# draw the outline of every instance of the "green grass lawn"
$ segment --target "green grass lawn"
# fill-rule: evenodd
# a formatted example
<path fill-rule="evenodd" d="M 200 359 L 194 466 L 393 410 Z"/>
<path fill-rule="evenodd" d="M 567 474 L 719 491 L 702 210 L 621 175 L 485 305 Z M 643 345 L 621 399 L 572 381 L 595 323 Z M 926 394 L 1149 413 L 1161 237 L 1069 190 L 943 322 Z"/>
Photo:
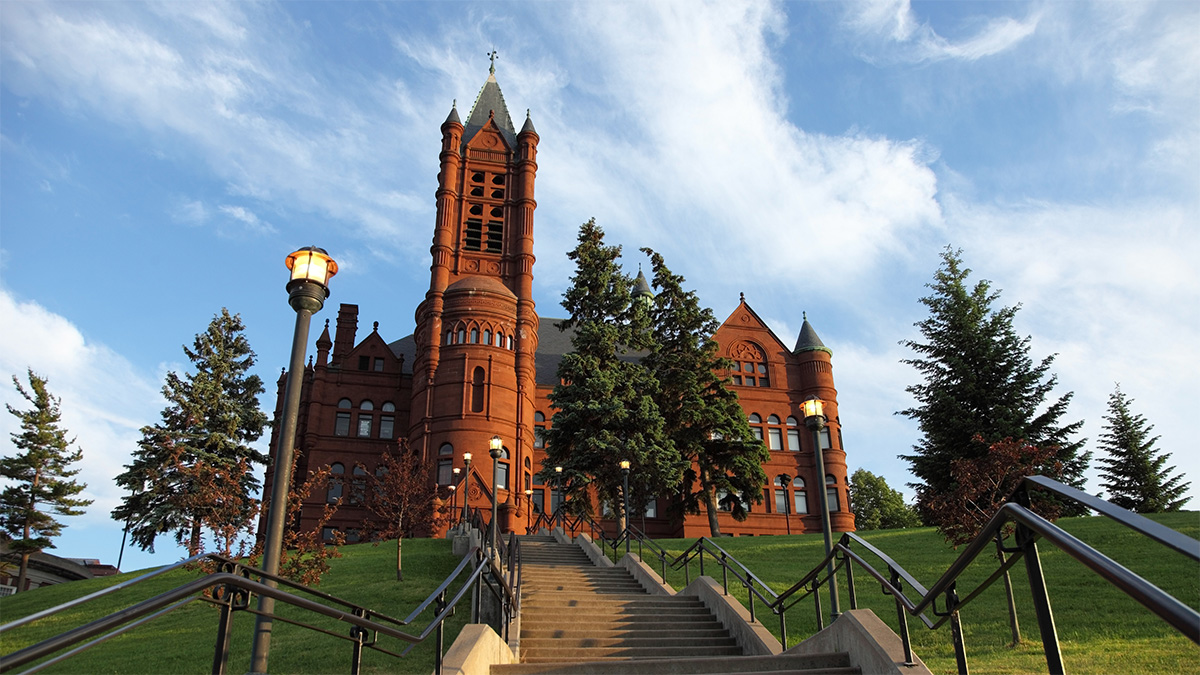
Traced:
<path fill-rule="evenodd" d="M 1052 546 L 1041 542 L 1039 548 L 1067 673 L 1200 673 L 1200 648 L 1147 610 Z M 997 582 L 961 612 L 969 665 L 972 673 L 1030 673 L 1047 672 L 1022 561 L 1013 568 L 1013 584 L 1023 641 L 1012 648 L 1002 581 Z M 1066 530 L 1192 607 L 1200 610 L 1200 566 L 1179 554 L 1140 537 L 1105 517 L 1084 517 L 1059 521 Z M 823 557 L 823 538 L 819 535 L 722 538 L 718 544 L 778 591 L 788 588 Z M 926 587 L 932 586 L 959 554 L 932 527 L 859 533 L 895 560 Z M 948 624 L 931 632 L 918 620 L 908 620 L 915 651 L 935 674 L 957 672 Z M 883 595 L 877 583 L 855 570 L 859 608 L 870 608 L 894 629 L 898 626 L 894 601 Z M 813 601 L 807 599 L 787 612 L 789 646 L 817 630 Z M 1155 520 L 1194 538 L 1200 536 L 1200 512 L 1153 515 Z M 995 558 L 980 558 L 958 583 L 959 593 L 964 596 L 997 568 Z M 668 550 L 679 554 L 696 540 L 659 540 Z M 684 587 L 684 571 L 667 569 L 667 581 L 678 590 Z M 759 619 L 779 637 L 778 617 L 759 614 Z M 848 592 L 844 573 L 839 577 L 841 606 L 848 608 Z M 729 591 L 747 605 L 746 591 L 733 582 Z M 706 573 L 720 581 L 720 568 L 707 561 Z M 828 590 L 822 590 L 823 611 L 829 612 Z M 699 568 L 693 563 L 690 574 L 694 580 Z"/>
<path fill-rule="evenodd" d="M 1072 673 L 1200 673 L 1200 648 L 1065 555 L 1043 544 L 1040 548 L 1067 670 Z M 54 673 L 201 673 L 210 671 L 218 612 L 208 605 L 192 604 L 47 670 Z M 457 563 L 446 540 L 406 540 L 404 560 L 405 582 L 394 581 L 394 549 L 389 545 L 348 545 L 320 586 L 321 591 L 403 618 L 441 582 Z M 1013 577 L 1024 642 L 1011 648 L 1002 584 L 998 582 L 963 611 L 963 624 L 972 673 L 1046 673 L 1023 564 L 1016 565 Z M 1128 530 L 1101 517 L 1061 520 L 1066 529 L 1196 609 L 1200 607 L 1200 566 L 1156 544 L 1145 544 Z M 719 543 L 778 591 L 787 587 L 821 558 L 824 545 L 819 534 L 754 538 L 725 538 Z M 276 622 L 270 665 L 274 673 L 322 673 L 347 671 L 350 657 L 349 642 Z M 180 570 L 99 602 L 92 608 L 74 610 L 0 636 L 0 651 L 5 654 L 186 582 L 195 575 Z M 864 533 L 864 537 L 893 557 L 924 585 L 931 586 L 958 554 L 931 528 Z M 56 585 L 0 600 L 0 621 L 7 622 L 138 575 L 134 574 Z M 954 673 L 955 665 L 948 625 L 931 632 L 916 620 L 910 621 L 915 651 L 935 673 Z M 401 661 L 367 650 L 363 660 L 364 673 L 429 673 L 433 663 L 432 638 Z M 873 609 L 884 621 L 896 628 L 895 604 L 860 573 L 858 583 L 859 606 Z M 253 615 L 236 616 L 229 672 L 247 671 Z M 789 644 L 811 635 L 817 627 L 810 599 L 788 611 Z M 1155 519 L 1192 537 L 1200 536 L 1200 513 L 1155 515 Z M 958 587 L 964 594 L 994 570 L 993 558 L 974 564 Z M 466 607 L 450 620 L 446 641 L 447 648 L 470 614 Z M 666 540 L 659 543 L 679 553 L 695 540 Z M 683 572 L 668 570 L 668 583 L 683 588 Z M 318 621 L 339 635 L 348 633 L 346 624 Z M 433 614 L 427 611 L 411 630 L 418 633 Z M 778 635 L 777 619 L 760 615 L 760 619 Z M 843 574 L 841 597 L 844 608 L 849 602 Z M 744 590 L 732 587 L 731 591 L 746 603 Z M 718 567 L 705 570 L 719 579 Z M 284 616 L 297 616 L 283 607 Z"/>
<path fill-rule="evenodd" d="M 404 582 L 395 582 L 395 543 L 343 546 L 343 558 L 336 560 L 318 590 L 403 620 L 458 565 L 447 540 L 415 539 L 404 541 Z M 51 673 L 210 673 L 218 618 L 218 610 L 206 603 L 193 603 L 46 670 Z M 351 642 L 276 621 L 274 625 L 270 663 L 272 673 L 324 673 L 349 671 Z M 91 607 L 74 609 L 0 636 L 0 652 L 9 653 L 182 584 L 199 575 L 180 570 L 104 598 Z M 45 587 L 0 600 L 0 619 L 5 623 L 142 574 L 135 573 Z M 362 670 L 367 673 L 430 673 L 434 662 L 434 636 L 400 660 L 365 649 Z M 235 614 L 229 672 L 245 672 L 249 669 L 251 636 L 255 617 L 247 612 Z M 293 608 L 277 603 L 281 615 L 315 623 L 339 635 L 348 635 L 349 625 L 322 618 L 303 617 Z M 470 615 L 469 606 L 464 606 L 448 621 L 446 649 Z M 434 613 L 430 608 L 406 632 L 417 633 L 424 629 Z M 386 638 L 380 644 L 391 651 L 401 651 L 408 645 Z"/>

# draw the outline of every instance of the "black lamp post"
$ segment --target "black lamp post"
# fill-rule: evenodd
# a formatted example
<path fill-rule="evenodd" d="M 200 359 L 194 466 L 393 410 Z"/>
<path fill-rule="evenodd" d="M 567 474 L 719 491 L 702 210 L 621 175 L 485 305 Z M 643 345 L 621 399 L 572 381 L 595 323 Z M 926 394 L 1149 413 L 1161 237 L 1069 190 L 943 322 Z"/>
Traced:
<path fill-rule="evenodd" d="M 529 530 L 531 525 L 531 513 L 533 505 L 532 499 L 533 489 L 525 489 L 524 492 L 526 503 L 525 507 L 527 516 L 527 523 L 526 534 L 530 534 Z"/>
<path fill-rule="evenodd" d="M 624 518 L 624 529 L 626 553 L 630 553 L 630 538 L 629 534 L 630 520 L 629 479 L 630 463 L 627 459 L 619 462 L 623 479 L 623 488 L 622 495 Z"/>
<path fill-rule="evenodd" d="M 783 489 L 785 510 L 785 519 L 787 534 L 791 535 L 790 526 L 790 501 L 788 498 L 788 490 L 789 484 L 793 477 L 785 473 L 779 475 L 777 479 Z"/>
<path fill-rule="evenodd" d="M 452 470 L 452 479 L 450 487 L 449 485 L 452 495 L 452 504 L 450 518 L 451 522 L 453 522 L 454 517 L 458 515 L 457 502 L 457 493 L 459 481 L 459 476 L 461 472 L 461 468 L 455 467 Z"/>
<path fill-rule="evenodd" d="M 562 476 L 563 468 L 562 466 L 556 466 L 555 469 L 556 481 L 558 493 L 558 507 L 554 510 L 556 515 L 556 519 L 561 530 L 562 528 L 562 521 L 563 517 L 562 513 L 564 505 L 565 499 L 562 482 L 563 478 Z"/>
<path fill-rule="evenodd" d="M 502 454 L 503 442 L 501 438 L 497 435 L 492 437 L 490 441 L 490 455 L 493 460 L 492 507 L 491 522 L 490 524 L 492 548 L 496 548 L 498 543 L 498 503 L 499 481 L 499 460 Z"/>
<path fill-rule="evenodd" d="M 465 530 L 469 527 L 468 522 L 468 505 L 469 495 L 470 467 L 472 457 L 472 453 L 467 452 L 463 454 L 464 466 L 463 470 L 465 475 L 463 483 L 464 502 L 462 510 L 462 517 L 460 520 L 460 526 Z"/>
<path fill-rule="evenodd" d="M 308 247 L 288 255 L 284 263 L 291 272 L 288 284 L 289 304 L 297 313 L 288 374 L 285 389 L 285 401 L 279 439 L 274 459 L 272 491 L 266 535 L 264 539 L 263 571 L 271 575 L 278 574 L 287 509 L 306 348 L 311 316 L 322 308 L 325 300 L 329 295 L 327 281 L 339 271 L 336 263 L 322 248 Z M 267 673 L 272 626 L 273 598 L 260 595 L 252 652 L 251 673 Z M 275 586 L 275 581 L 267 580 L 268 585 Z"/>
<path fill-rule="evenodd" d="M 812 431 L 814 446 L 814 453 L 818 475 L 818 492 L 826 556 L 829 557 L 832 552 L 832 533 L 828 500 L 826 489 L 825 470 L 820 438 L 820 433 L 827 421 L 823 411 L 823 402 L 815 396 L 803 402 L 803 408 L 806 426 Z M 831 607 L 831 618 L 836 619 L 840 612 L 834 561 L 830 558 L 828 564 L 829 587 Z"/>

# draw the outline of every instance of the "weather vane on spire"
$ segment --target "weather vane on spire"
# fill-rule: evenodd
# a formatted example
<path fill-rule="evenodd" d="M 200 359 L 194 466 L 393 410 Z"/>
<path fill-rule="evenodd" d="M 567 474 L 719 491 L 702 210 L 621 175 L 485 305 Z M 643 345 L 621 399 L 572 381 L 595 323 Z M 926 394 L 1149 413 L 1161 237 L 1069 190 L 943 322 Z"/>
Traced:
<path fill-rule="evenodd" d="M 491 63 L 489 71 L 490 74 L 494 75 L 495 69 L 495 63 L 497 56 L 497 51 L 493 48 L 489 55 L 490 61 Z"/>

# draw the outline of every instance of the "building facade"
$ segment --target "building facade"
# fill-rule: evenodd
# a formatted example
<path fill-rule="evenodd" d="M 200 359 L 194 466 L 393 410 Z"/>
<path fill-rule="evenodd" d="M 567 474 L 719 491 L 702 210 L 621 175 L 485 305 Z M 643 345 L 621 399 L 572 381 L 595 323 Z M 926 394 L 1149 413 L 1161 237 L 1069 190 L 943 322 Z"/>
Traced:
<path fill-rule="evenodd" d="M 535 189 L 539 137 L 528 114 L 519 131 L 515 128 L 493 70 L 480 92 L 464 125 L 455 107 L 443 123 L 429 289 L 415 310 L 415 333 L 389 342 L 380 335 L 376 321 L 371 332 L 359 340 L 357 305 L 341 304 L 331 336 L 328 320 L 315 345 L 317 354 L 306 370 L 297 435 L 296 481 L 302 481 L 312 469 L 330 467 L 331 481 L 304 500 L 299 527 L 314 528 L 328 502 L 342 502 L 326 530 L 341 529 L 353 542 L 358 526 L 369 516 L 362 504 L 368 471 L 374 471 L 384 450 L 395 451 L 401 438 L 428 463 L 443 509 L 460 508 L 464 500 L 488 513 L 493 493 L 499 501 L 499 527 L 523 532 L 528 519 L 556 507 L 557 494 L 537 479 L 544 457 L 540 431 L 553 425 L 554 411 L 549 402 L 560 358 L 571 349 L 570 333 L 558 330 L 558 319 L 539 319 L 532 296 Z M 794 347 L 785 346 L 743 299 L 714 336 L 722 353 L 736 364 L 728 375 L 755 432 L 772 451 L 765 470 L 772 482 L 743 523 L 721 513 L 722 532 L 740 536 L 820 531 L 816 489 L 828 490 L 834 530 L 853 530 L 846 489 L 846 471 L 830 354 L 806 319 Z M 642 517 L 643 530 L 654 536 L 698 536 L 708 534 L 707 517 L 675 515 L 665 494 Z M 800 403 L 813 395 L 823 399 L 829 423 L 822 436 L 827 476 L 816 476 L 812 435 L 804 426 Z M 488 442 L 496 435 L 504 441 L 496 486 Z M 469 494 L 461 494 L 467 455 L 471 454 Z M 276 418 L 281 418 L 284 378 L 280 376 Z"/>

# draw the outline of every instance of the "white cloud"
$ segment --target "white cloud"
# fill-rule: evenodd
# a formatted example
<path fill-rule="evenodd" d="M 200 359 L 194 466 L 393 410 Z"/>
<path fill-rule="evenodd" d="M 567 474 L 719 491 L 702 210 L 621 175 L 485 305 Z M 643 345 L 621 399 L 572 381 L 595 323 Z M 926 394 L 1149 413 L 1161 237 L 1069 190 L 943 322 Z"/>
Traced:
<path fill-rule="evenodd" d="M 847 8 L 846 24 L 862 38 L 876 41 L 868 45 L 868 54 L 886 54 L 903 61 L 919 62 L 952 59 L 973 61 L 1005 52 L 1022 42 L 1037 30 L 1040 16 L 1035 14 L 1023 20 L 1006 17 L 995 18 L 988 21 L 971 37 L 956 42 L 939 35 L 929 24 L 920 22 L 913 11 L 909 0 L 868 0 L 849 4 Z"/>
<path fill-rule="evenodd" d="M 275 233 L 277 231 L 270 223 L 263 221 L 253 212 L 241 206 L 231 205 L 222 205 L 217 209 L 222 213 L 245 226 L 244 229 L 257 234 Z"/>
<path fill-rule="evenodd" d="M 123 357 L 102 345 L 87 340 L 71 322 L 36 303 L 18 301 L 7 290 L 0 289 L 0 320 L 6 328 L 0 334 L 0 401 L 19 409 L 28 409 L 29 405 L 12 386 L 10 378 L 15 375 L 28 390 L 27 368 L 48 379 L 48 390 L 61 400 L 62 424 L 75 438 L 83 453 L 78 479 L 89 486 L 83 496 L 95 500 L 84 515 L 65 519 L 65 536 L 80 537 L 88 530 L 115 530 L 119 542 L 120 525 L 111 520 L 109 513 L 123 495 L 114 482 L 140 438 L 139 428 L 157 420 L 162 401 L 157 385 L 150 381 Z M 0 418 L 0 431 L 7 446 L 9 434 L 18 430 L 16 418 L 6 412 Z M 96 556 L 97 552 L 74 549 L 63 555 Z"/>

